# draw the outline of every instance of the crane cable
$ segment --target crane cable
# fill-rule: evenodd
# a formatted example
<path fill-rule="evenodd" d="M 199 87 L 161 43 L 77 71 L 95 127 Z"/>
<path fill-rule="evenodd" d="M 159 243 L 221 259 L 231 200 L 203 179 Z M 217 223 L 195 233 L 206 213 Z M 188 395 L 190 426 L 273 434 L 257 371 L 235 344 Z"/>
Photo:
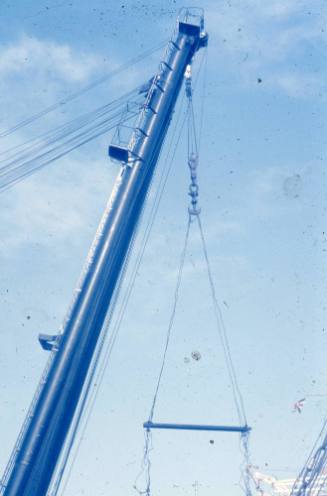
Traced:
<path fill-rule="evenodd" d="M 24 433 L 28 427 L 36 403 L 42 389 L 43 385 L 47 378 L 47 375 L 56 352 L 55 347 L 50 356 L 37 389 L 30 406 L 21 430 L 17 439 L 15 446 L 5 470 L 3 477 L 0 484 L 0 494 L 2 489 L 2 488 L 6 483 L 10 474 L 20 446 Z M 122 100 L 125 106 L 124 97 L 120 97 L 120 98 L 108 105 L 113 105 Z M 128 95 L 139 93 L 139 88 L 128 93 Z M 121 121 L 121 115 L 120 118 Z M 1 192 L 1 186 L 0 189 Z"/>
<path fill-rule="evenodd" d="M 139 90 L 139 87 L 137 87 L 114 100 L 95 109 L 81 115 L 73 119 L 43 133 L 33 138 L 28 139 L 22 143 L 18 144 L 0 152 L 0 163 L 4 163 L 9 160 L 19 157 L 23 152 L 26 152 L 38 146 L 42 145 L 50 139 L 55 139 L 59 136 L 86 124 L 94 117 L 100 117 L 107 114 L 105 112 L 117 109 L 119 110 L 123 104 L 136 95 Z"/>
<path fill-rule="evenodd" d="M 129 281 L 128 285 L 125 291 L 114 323 L 112 322 L 112 318 L 116 309 L 116 305 L 120 290 L 121 281 L 123 280 L 128 263 L 129 253 L 123 268 L 123 274 L 120 280 L 118 289 L 115 295 L 112 308 L 107 317 L 104 325 L 99 345 L 96 352 L 94 361 L 83 393 L 78 411 L 74 420 L 74 424 L 70 432 L 70 438 L 67 442 L 63 456 L 56 473 L 52 486 L 48 496 L 57 496 L 61 485 L 71 452 L 79 434 L 79 439 L 64 483 L 60 494 L 64 494 L 68 482 L 81 445 L 82 440 L 90 419 L 98 393 L 100 389 L 108 363 L 120 329 L 127 305 L 134 287 L 136 276 L 144 254 L 152 229 L 156 216 L 174 161 L 180 138 L 186 122 L 187 114 L 182 112 L 183 106 L 182 104 L 179 109 L 176 121 L 164 162 L 164 168 L 160 177 L 157 191 L 154 199 L 149 218 Z M 108 329 L 112 325 L 112 330 L 107 343 Z M 203 57 L 201 60 L 199 71 L 200 72 L 203 62 Z M 134 238 L 132 239 L 132 247 L 129 252 L 133 250 Z M 104 354 L 100 363 L 100 354 Z"/>
<path fill-rule="evenodd" d="M 183 112 L 183 100 L 177 112 L 177 117 L 171 137 L 167 152 L 163 161 L 164 167 L 160 177 L 159 182 L 147 224 L 142 239 L 140 248 L 126 289 L 122 298 L 115 322 L 111 322 L 112 313 L 107 317 L 104 325 L 102 337 L 96 354 L 95 363 L 89 377 L 89 382 L 85 389 L 85 397 L 81 401 L 81 407 L 76 417 L 74 425 L 71 432 L 71 436 L 63 458 L 57 472 L 57 476 L 49 496 L 56 496 L 61 485 L 65 469 L 67 465 L 71 451 L 78 435 L 80 436 L 65 480 L 61 494 L 64 494 L 73 467 L 75 462 L 97 398 L 119 331 L 125 314 L 126 308 L 133 290 L 137 273 L 143 257 L 153 226 L 174 162 L 175 157 L 181 137 L 187 118 L 187 111 Z M 198 71 L 195 77 L 194 87 L 196 87 L 198 80 L 205 58 L 205 50 L 200 62 Z M 106 339 L 110 325 L 112 328 L 107 344 Z M 103 355 L 102 361 L 98 364 L 101 352 Z M 115 310 L 115 301 L 113 305 L 113 310 Z M 91 382 L 94 386 L 91 390 Z M 129 263 L 127 259 L 125 266 Z"/>
<path fill-rule="evenodd" d="M 144 98 L 142 87 L 138 87 L 115 100 L 80 116 L 70 121 L 19 145 L 4 151 L 0 154 L 0 193 L 49 164 L 50 164 L 74 150 L 106 133 L 112 129 L 136 116 Z"/>
<path fill-rule="evenodd" d="M 203 253 L 205 261 L 217 327 L 233 392 L 233 396 L 238 418 L 241 425 L 247 425 L 247 421 L 243 398 L 238 383 L 235 368 L 233 362 L 226 329 L 216 292 L 203 229 L 198 204 L 198 198 L 199 190 L 197 182 L 197 171 L 199 152 L 199 143 L 197 137 L 192 95 L 192 83 L 191 66 L 188 66 L 185 76 L 186 90 L 186 95 L 188 99 L 188 131 L 187 135 L 188 149 L 188 162 L 190 170 L 191 182 L 188 193 L 192 200 L 188 210 L 188 217 L 185 236 L 179 264 L 172 309 L 168 325 L 161 366 L 158 377 L 147 423 L 152 423 L 164 370 L 178 303 L 180 289 L 192 222 L 196 220 L 200 235 Z M 153 447 L 152 430 L 146 428 L 143 456 L 140 471 L 135 480 L 134 487 L 139 496 L 151 496 L 151 464 L 150 453 Z M 246 496 L 251 496 L 251 481 L 248 469 L 250 462 L 248 432 L 241 434 L 241 443 L 245 466 L 242 471 L 243 489 Z M 139 487 L 139 481 L 143 476 L 143 487 Z M 201 125 L 200 134 L 202 130 L 202 117 L 200 121 Z"/>
<path fill-rule="evenodd" d="M 147 58 L 161 49 L 167 44 L 167 40 L 144 52 L 99 78 L 77 91 L 70 94 L 64 98 L 40 111 L 35 113 L 0 133 L 0 138 L 6 137 L 21 129 L 22 128 L 27 126 L 39 119 L 76 99 L 91 90 L 123 72 Z"/>
<path fill-rule="evenodd" d="M 157 192 L 155 196 L 149 219 L 132 273 L 129 284 L 121 303 L 120 308 L 104 353 L 103 363 L 99 364 L 100 355 L 104 346 L 115 307 L 121 286 L 122 276 L 119 282 L 117 291 L 115 292 L 112 309 L 107 316 L 106 319 L 94 361 L 91 367 L 76 415 L 74 419 L 63 455 L 53 480 L 48 496 L 56 496 L 60 488 L 64 473 L 66 467 L 74 444 L 78 435 L 80 434 L 80 438 L 73 457 L 63 489 L 62 494 L 65 490 L 73 466 L 92 412 L 96 398 L 103 380 L 105 371 L 115 343 L 121 325 L 125 310 L 133 289 L 138 268 L 142 260 L 143 256 L 154 222 L 174 161 L 177 149 L 186 120 L 187 114 L 181 114 L 182 105 L 179 110 L 177 118 L 167 153 L 164 161 L 165 167 L 161 175 Z M 202 57 L 199 69 L 199 74 L 203 63 L 204 57 Z M 128 263 L 126 260 L 123 270 L 124 274 Z M 81 434 L 81 423 L 84 421 Z"/>
<path fill-rule="evenodd" d="M 185 237 L 182 251 L 178 271 L 177 282 L 174 294 L 174 298 L 172 311 L 169 322 L 163 356 L 162 362 L 150 412 L 149 417 L 149 422 L 151 422 L 153 418 L 161 382 L 165 366 L 168 349 L 170 341 L 172 328 L 174 323 L 178 301 L 181 282 L 188 244 L 191 222 L 191 215 L 188 219 Z M 134 485 L 134 488 L 140 496 L 142 495 L 151 496 L 151 466 L 150 453 L 152 449 L 152 432 L 150 429 L 146 429 L 145 434 L 145 443 L 142 463 L 140 472 L 136 478 Z M 145 489 L 140 489 L 138 485 L 138 480 L 144 475 L 145 477 Z"/>

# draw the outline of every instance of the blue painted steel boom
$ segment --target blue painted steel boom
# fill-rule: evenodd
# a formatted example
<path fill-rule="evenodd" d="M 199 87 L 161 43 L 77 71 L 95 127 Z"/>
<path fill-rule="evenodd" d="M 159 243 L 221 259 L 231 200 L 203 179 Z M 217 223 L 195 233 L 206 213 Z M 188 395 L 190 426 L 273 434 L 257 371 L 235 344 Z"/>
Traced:
<path fill-rule="evenodd" d="M 125 260 L 146 196 L 182 83 L 185 70 L 197 50 L 206 43 L 207 38 L 203 30 L 203 16 L 198 24 L 187 9 L 179 20 L 177 29 L 167 48 L 166 54 L 152 83 L 144 106 L 140 113 L 137 124 L 127 147 L 111 146 L 109 150 L 110 155 L 124 161 L 92 245 L 71 307 L 64 324 L 63 334 L 52 350 L 54 356 L 30 417 L 24 430 L 7 477 L 3 481 L 3 496 L 45 496 L 46 494 L 72 422 L 103 324 L 123 267 Z"/>

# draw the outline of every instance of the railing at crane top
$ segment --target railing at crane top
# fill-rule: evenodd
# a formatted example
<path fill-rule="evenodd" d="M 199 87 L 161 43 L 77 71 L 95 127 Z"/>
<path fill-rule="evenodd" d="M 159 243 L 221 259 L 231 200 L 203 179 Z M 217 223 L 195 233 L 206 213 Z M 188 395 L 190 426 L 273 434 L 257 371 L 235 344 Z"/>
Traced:
<path fill-rule="evenodd" d="M 154 109 L 157 104 L 158 95 L 156 88 L 164 92 L 172 69 L 170 63 L 174 58 L 176 50 L 176 46 L 173 40 L 177 39 L 178 35 L 181 31 L 181 26 L 185 25 L 192 28 L 199 38 L 199 46 L 206 46 L 208 40 L 208 36 L 204 28 L 204 12 L 202 8 L 195 7 L 193 8 L 182 8 L 177 19 L 177 23 L 170 42 L 166 48 L 162 59 L 159 64 L 159 70 L 154 78 L 151 78 L 148 83 L 148 92 L 140 113 L 132 124 L 128 126 L 122 123 L 118 126 L 109 149 L 109 154 L 112 160 L 125 163 L 131 166 L 134 162 L 140 158 L 138 151 L 145 137 L 147 137 L 145 130 L 147 126 L 149 115 L 153 113 Z M 132 101 L 129 104 L 126 108 L 126 112 L 130 112 L 134 110 Z M 129 134 L 132 128 L 132 136 Z"/>
<path fill-rule="evenodd" d="M 196 7 L 183 7 L 180 9 L 177 21 L 178 22 L 183 21 L 181 22 L 186 22 L 191 23 L 197 25 L 202 28 L 203 28 L 204 24 L 204 10 L 202 7 L 198 7 L 194 6 Z"/>

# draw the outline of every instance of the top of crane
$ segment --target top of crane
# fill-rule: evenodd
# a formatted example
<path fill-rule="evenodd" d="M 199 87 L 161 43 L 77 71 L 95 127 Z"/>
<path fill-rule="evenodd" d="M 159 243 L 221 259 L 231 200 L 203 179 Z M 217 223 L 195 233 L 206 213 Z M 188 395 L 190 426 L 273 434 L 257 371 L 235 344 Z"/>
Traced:
<path fill-rule="evenodd" d="M 209 39 L 204 27 L 204 12 L 202 8 L 193 7 L 191 8 L 182 8 L 177 19 L 177 25 L 172 37 L 167 47 L 163 58 L 160 63 L 158 72 L 153 79 L 151 79 L 145 102 L 143 105 L 143 110 L 139 116 L 130 138 L 125 140 L 123 136 L 124 129 L 128 127 L 128 134 L 130 134 L 130 127 L 126 126 L 119 126 L 113 142 L 109 147 L 109 155 L 113 160 L 118 161 L 126 165 L 132 166 L 136 160 L 142 160 L 143 156 L 143 150 L 152 127 L 152 122 L 156 117 L 157 110 L 165 92 L 170 83 L 171 78 L 176 66 L 178 52 L 180 52 L 185 45 L 189 45 L 188 55 L 189 59 L 186 63 L 190 64 L 193 56 L 201 47 L 206 47 Z M 127 105 L 126 112 L 130 111 L 130 107 Z"/>
<path fill-rule="evenodd" d="M 191 8 L 182 8 L 179 13 L 177 20 L 178 31 L 181 33 L 197 37 L 198 39 L 198 48 L 200 48 L 207 45 L 208 39 L 208 35 L 204 27 L 204 9 L 196 7 Z"/>

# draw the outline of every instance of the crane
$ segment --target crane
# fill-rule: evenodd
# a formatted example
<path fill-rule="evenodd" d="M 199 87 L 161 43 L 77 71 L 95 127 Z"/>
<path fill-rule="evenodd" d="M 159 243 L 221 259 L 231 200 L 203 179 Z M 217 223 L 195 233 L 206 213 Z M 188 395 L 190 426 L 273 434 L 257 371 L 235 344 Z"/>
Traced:
<path fill-rule="evenodd" d="M 180 90 L 186 69 L 196 52 L 207 43 L 208 37 L 204 29 L 204 18 L 202 9 L 182 9 L 177 22 L 177 27 L 167 47 L 157 73 L 152 81 L 128 143 L 113 143 L 109 148 L 109 155 L 121 163 L 121 168 L 98 228 L 60 334 L 54 337 L 43 335 L 39 337 L 42 346 L 51 351 L 51 356 L 2 480 L 1 494 L 5 496 L 44 496 L 47 492 L 74 418 L 104 322 L 113 302 L 113 298 L 118 287 L 151 181 Z"/>

